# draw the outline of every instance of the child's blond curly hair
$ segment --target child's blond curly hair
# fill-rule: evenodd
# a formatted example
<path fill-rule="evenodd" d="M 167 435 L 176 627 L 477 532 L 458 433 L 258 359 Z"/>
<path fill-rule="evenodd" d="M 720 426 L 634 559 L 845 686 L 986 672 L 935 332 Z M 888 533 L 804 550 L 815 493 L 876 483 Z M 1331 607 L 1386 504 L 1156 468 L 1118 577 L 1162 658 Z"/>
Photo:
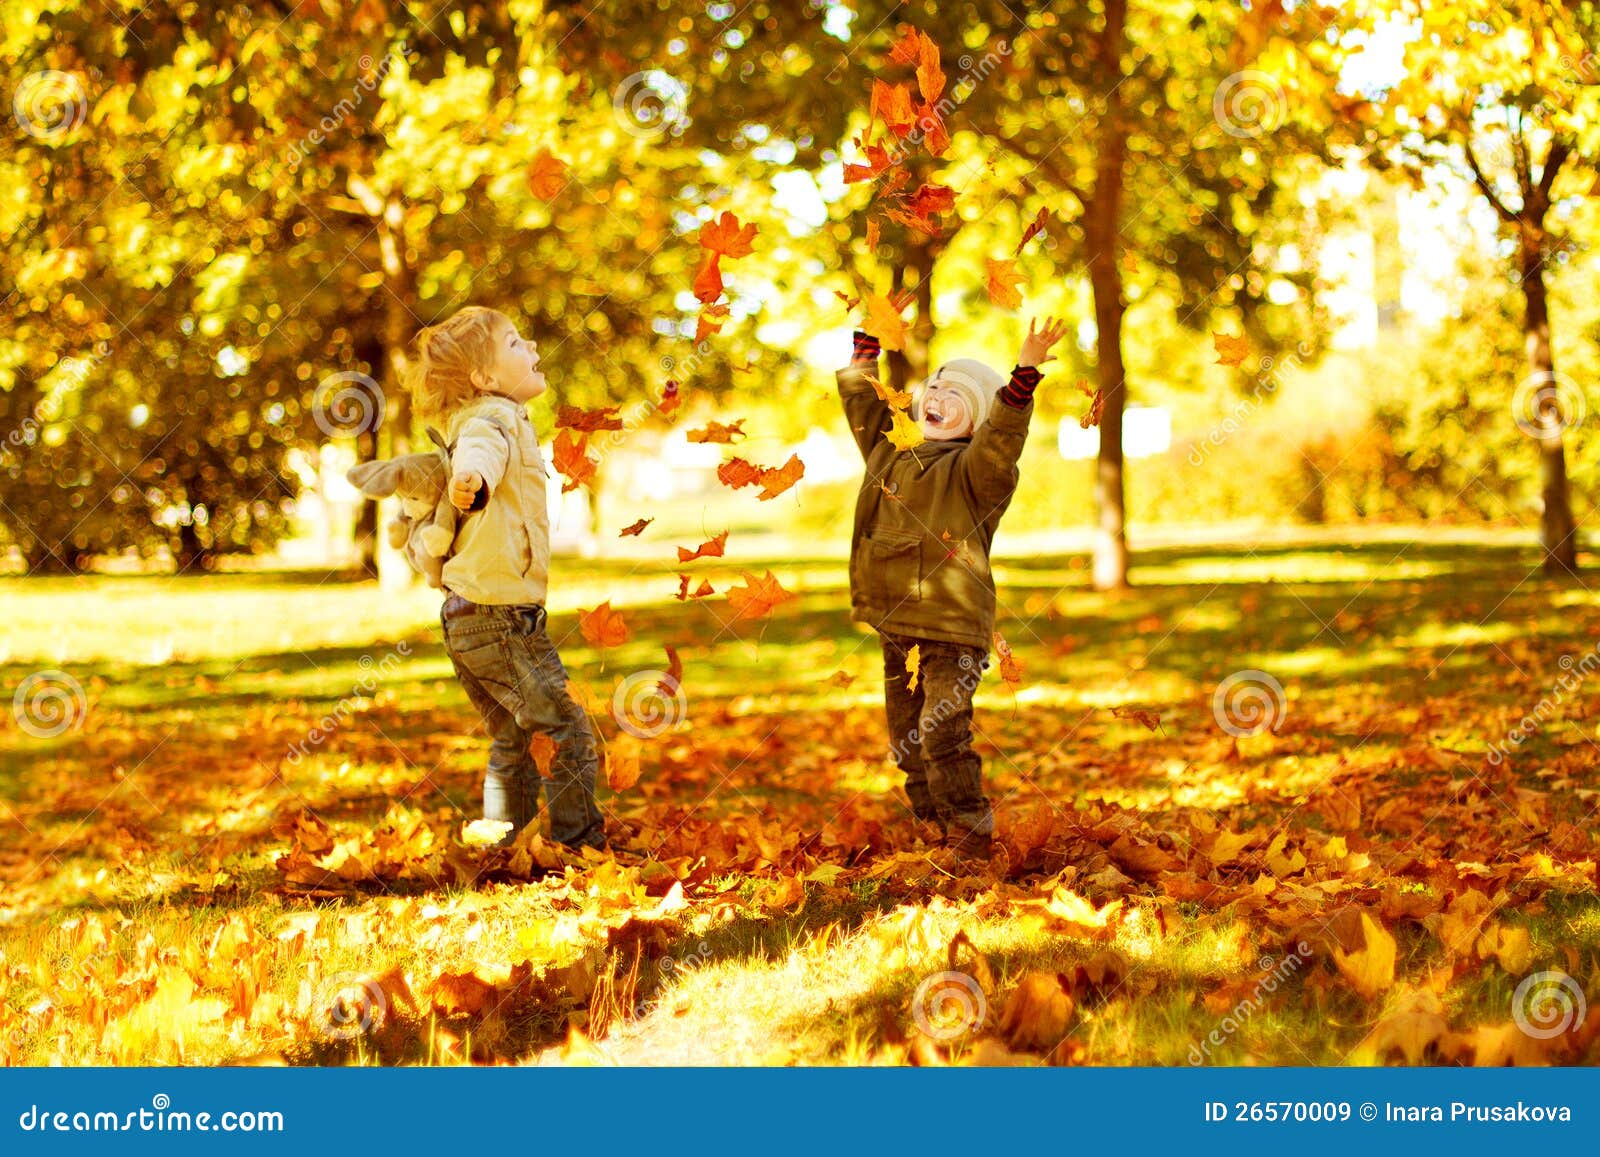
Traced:
<path fill-rule="evenodd" d="M 407 387 L 423 417 L 446 417 L 478 392 L 471 379 L 472 371 L 487 366 L 495 356 L 496 342 L 506 327 L 515 328 L 510 319 L 497 309 L 469 305 L 439 324 L 423 328 L 415 338 L 416 353 L 407 372 Z"/>

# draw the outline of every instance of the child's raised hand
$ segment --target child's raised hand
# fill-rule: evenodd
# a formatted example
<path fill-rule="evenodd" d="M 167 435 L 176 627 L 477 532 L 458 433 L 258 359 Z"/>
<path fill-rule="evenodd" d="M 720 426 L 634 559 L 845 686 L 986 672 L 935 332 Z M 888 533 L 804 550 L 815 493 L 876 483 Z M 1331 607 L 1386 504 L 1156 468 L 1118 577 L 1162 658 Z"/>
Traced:
<path fill-rule="evenodd" d="M 1036 320 L 1030 320 L 1028 331 L 1022 342 L 1017 364 L 1026 367 L 1036 366 L 1055 359 L 1049 350 L 1067 334 L 1068 324 L 1064 319 L 1046 318 L 1043 327 L 1036 330 Z"/>
<path fill-rule="evenodd" d="M 470 509 L 483 482 L 481 475 L 477 472 L 468 470 L 455 473 L 451 479 L 450 490 L 450 500 L 455 507 L 462 511 L 466 511 Z"/>

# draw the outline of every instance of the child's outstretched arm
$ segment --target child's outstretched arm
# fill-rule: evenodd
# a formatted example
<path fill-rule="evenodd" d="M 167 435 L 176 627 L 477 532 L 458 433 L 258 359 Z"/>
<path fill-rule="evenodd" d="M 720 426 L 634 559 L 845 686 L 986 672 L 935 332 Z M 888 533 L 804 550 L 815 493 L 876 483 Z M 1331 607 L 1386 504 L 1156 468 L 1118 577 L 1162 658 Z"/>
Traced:
<path fill-rule="evenodd" d="M 452 460 L 449 494 L 452 504 L 462 511 L 481 509 L 504 475 L 509 457 L 509 447 L 505 433 L 495 424 L 478 416 L 465 421 L 458 435 Z"/>
<path fill-rule="evenodd" d="M 979 503 L 988 507 L 997 506 L 1013 494 L 1019 475 L 1018 465 L 1031 420 L 1033 395 L 1042 376 L 1038 366 L 1055 358 L 1048 350 L 1067 332 L 1067 322 L 1048 318 L 1043 328 L 1037 330 L 1031 320 L 1009 382 L 1001 390 L 988 418 L 974 434 L 971 444 L 962 457 L 961 471 L 968 489 Z"/>
<path fill-rule="evenodd" d="M 857 329 L 853 336 L 853 350 L 851 364 L 837 372 L 838 388 L 851 431 L 865 460 L 882 440 L 884 433 L 892 427 L 892 414 L 889 406 L 874 387 L 873 382 L 879 380 L 880 343 L 877 338 Z M 908 293 L 892 300 L 901 308 L 911 300 Z"/>

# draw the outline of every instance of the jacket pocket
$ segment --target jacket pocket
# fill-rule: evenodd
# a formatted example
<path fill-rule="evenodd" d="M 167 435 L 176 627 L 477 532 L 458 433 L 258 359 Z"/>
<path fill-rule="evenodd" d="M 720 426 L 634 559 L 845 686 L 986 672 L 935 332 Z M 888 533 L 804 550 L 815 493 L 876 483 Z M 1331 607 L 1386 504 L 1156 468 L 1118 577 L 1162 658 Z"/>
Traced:
<path fill-rule="evenodd" d="M 868 539 L 863 554 L 865 584 L 872 604 L 890 610 L 907 601 L 918 601 L 922 598 L 921 543 L 917 536 L 879 534 Z"/>

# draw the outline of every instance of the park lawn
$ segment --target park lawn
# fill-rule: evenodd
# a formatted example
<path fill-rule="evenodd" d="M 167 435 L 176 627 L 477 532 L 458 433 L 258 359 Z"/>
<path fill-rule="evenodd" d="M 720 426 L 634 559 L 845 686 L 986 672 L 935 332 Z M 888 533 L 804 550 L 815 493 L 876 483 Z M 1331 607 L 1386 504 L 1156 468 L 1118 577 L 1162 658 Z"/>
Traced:
<path fill-rule="evenodd" d="M 1131 594 L 1092 593 L 1082 556 L 1050 555 L 1000 562 L 1001 628 L 1023 670 L 1014 686 L 989 673 L 975 723 L 999 817 L 999 855 L 987 869 L 961 869 L 919 843 L 882 754 L 881 663 L 874 638 L 848 623 L 842 559 L 693 561 L 719 593 L 699 603 L 675 601 L 678 567 L 558 559 L 550 627 L 609 747 L 621 754 L 612 690 L 651 686 L 674 646 L 684 666 L 683 718 L 643 744 L 639 783 L 600 796 L 615 830 L 657 857 L 645 866 L 563 858 L 533 834 L 509 854 L 463 848 L 487 746 L 437 640 L 437 594 L 297 574 L 2 581 L 10 619 L 0 636 L 7 687 L 54 667 L 84 689 L 71 729 L 41 739 L 7 720 L 0 742 L 0 1056 L 13 1063 L 453 1063 L 467 1060 L 618 1063 L 1153 1063 L 1594 1062 L 1596 1017 L 1549 1037 L 1514 1027 L 1553 1008 L 1514 997 L 1521 983 L 1600 991 L 1600 906 L 1595 893 L 1592 641 L 1600 635 L 1600 595 L 1539 575 L 1531 548 L 1422 543 L 1190 547 L 1140 553 Z M 1284 689 L 1274 731 L 1229 735 L 1212 709 L 1218 683 L 1246 670 L 1270 673 Z M 732 622 L 723 591 L 769 567 L 797 597 L 756 621 Z M 607 598 L 623 611 L 631 639 L 602 652 L 582 639 L 574 612 Z M 1531 713 L 1540 723 L 1520 745 L 1506 738 Z"/>

